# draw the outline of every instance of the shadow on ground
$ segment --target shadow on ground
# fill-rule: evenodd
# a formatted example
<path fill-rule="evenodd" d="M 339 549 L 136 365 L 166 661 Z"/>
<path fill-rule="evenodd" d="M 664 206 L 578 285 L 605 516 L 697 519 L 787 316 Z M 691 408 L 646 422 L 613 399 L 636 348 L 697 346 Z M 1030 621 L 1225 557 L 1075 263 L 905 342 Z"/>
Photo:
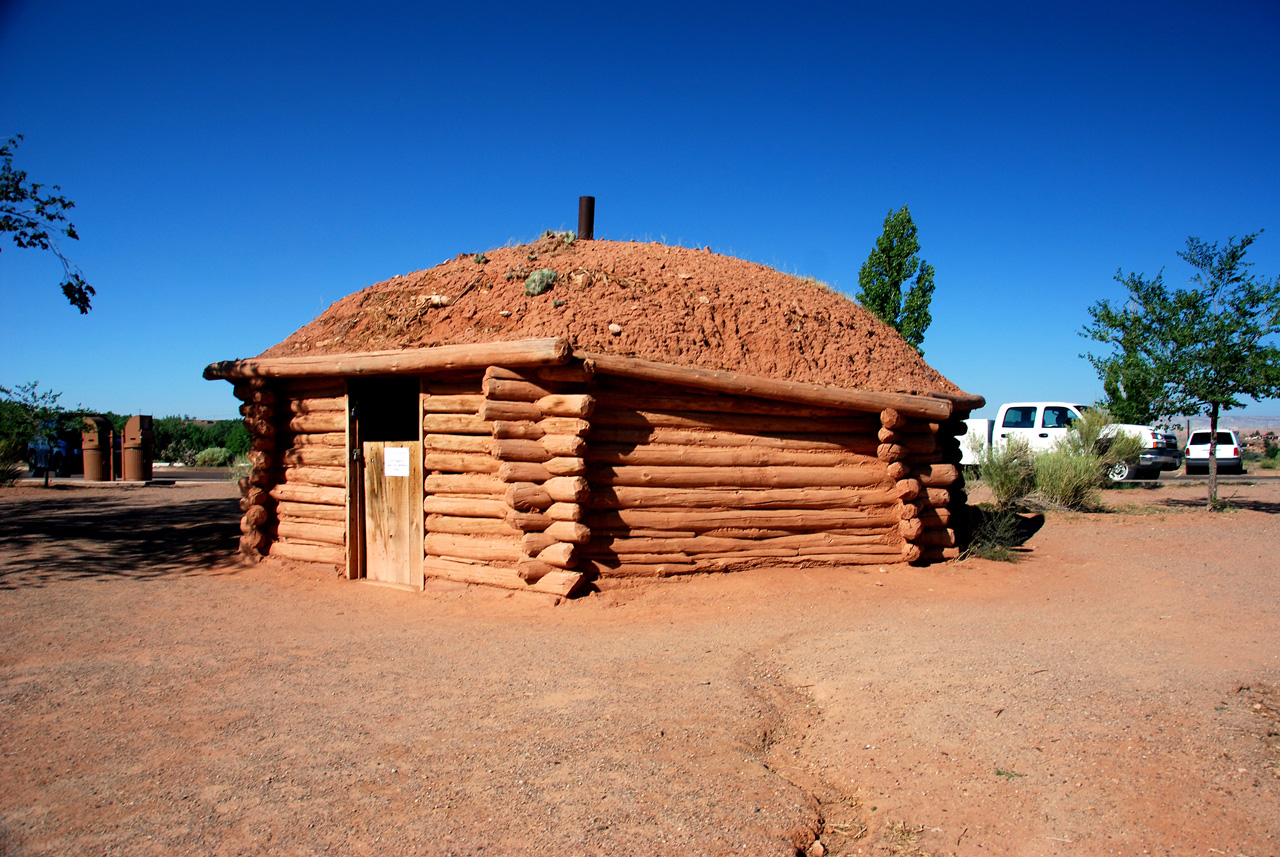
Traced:
<path fill-rule="evenodd" d="M 1245 510 L 1271 514 L 1280 514 L 1280 503 L 1267 501 L 1238 499 L 1220 495 L 1220 501 L 1226 504 L 1227 510 Z M 1171 508 L 1184 509 L 1206 509 L 1208 502 L 1206 496 L 1196 498 L 1169 498 L 1159 501 L 1159 505 Z"/>
<path fill-rule="evenodd" d="M 225 498 L 189 498 L 180 490 L 159 488 L 125 494 L 110 492 L 88 497 L 84 491 L 50 489 L 45 497 L 8 498 L 0 507 L 0 589 L 40 586 L 59 581 L 111 577 L 145 579 L 197 572 L 232 571 L 239 531 L 237 500 Z"/>

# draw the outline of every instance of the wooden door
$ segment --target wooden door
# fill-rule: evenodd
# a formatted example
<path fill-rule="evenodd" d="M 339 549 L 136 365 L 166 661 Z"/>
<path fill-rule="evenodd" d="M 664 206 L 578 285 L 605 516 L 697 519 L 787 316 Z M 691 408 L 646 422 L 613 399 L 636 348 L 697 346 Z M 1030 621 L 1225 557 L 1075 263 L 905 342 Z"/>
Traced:
<path fill-rule="evenodd" d="M 367 580 L 421 589 L 424 584 L 422 565 L 424 536 L 423 483 L 421 444 L 417 441 L 371 441 L 362 443 L 364 460 L 365 571 Z"/>

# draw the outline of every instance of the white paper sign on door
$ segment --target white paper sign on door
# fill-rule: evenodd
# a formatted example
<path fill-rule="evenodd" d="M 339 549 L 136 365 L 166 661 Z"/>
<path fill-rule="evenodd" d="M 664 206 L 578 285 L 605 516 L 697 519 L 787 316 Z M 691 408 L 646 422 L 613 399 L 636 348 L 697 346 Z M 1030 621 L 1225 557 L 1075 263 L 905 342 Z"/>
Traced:
<path fill-rule="evenodd" d="M 385 447 L 384 452 L 384 474 L 388 477 L 408 477 L 410 473 L 410 447 Z"/>

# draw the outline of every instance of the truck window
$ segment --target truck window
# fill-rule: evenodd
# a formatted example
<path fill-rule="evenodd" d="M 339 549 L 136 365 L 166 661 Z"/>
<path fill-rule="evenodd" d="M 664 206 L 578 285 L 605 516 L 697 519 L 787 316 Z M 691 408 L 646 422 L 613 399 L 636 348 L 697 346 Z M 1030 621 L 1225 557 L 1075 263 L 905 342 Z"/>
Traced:
<path fill-rule="evenodd" d="M 1006 410 L 1001 426 L 1003 428 L 1033 428 L 1037 408 L 1033 405 L 1024 407 L 1011 407 Z"/>
<path fill-rule="evenodd" d="M 1043 422 L 1043 427 L 1048 428 L 1069 428 L 1073 423 L 1075 419 L 1075 415 L 1070 408 L 1059 406 L 1049 406 L 1044 409 Z"/>

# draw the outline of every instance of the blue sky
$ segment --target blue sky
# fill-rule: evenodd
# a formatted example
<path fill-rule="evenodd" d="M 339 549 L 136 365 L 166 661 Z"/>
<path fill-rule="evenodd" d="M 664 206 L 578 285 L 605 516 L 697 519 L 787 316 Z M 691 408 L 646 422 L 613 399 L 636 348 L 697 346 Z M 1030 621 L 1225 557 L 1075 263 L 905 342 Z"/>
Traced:
<path fill-rule="evenodd" d="M 64 247 L 99 294 L 83 318 L 59 294 L 60 267 L 52 255 L 0 245 L 0 292 L 8 319 L 0 339 L 0 385 L 38 380 L 70 403 L 133 413 L 236 416 L 230 385 L 200 378 L 207 362 L 258 354 L 355 289 L 456 256 L 576 226 L 578 195 L 597 196 L 596 237 L 694 244 L 826 281 L 850 296 L 887 211 L 909 204 L 937 284 L 925 357 L 950 379 L 994 404 L 1013 399 L 1095 400 L 1102 392 L 1078 333 L 1094 300 L 1119 297 L 1118 267 L 1184 282 L 1190 272 L 1175 254 L 1189 234 L 1218 241 L 1266 228 L 1249 255 L 1261 276 L 1280 275 L 1280 73 L 1275 61 L 1280 9 L 1275 3 L 849 4 L 527 4 L 271 3 L 0 3 L 0 135 L 25 134 L 16 163 L 73 198 L 80 240 Z M 1280 414 L 1280 401 L 1249 406 L 1250 414 Z"/>

